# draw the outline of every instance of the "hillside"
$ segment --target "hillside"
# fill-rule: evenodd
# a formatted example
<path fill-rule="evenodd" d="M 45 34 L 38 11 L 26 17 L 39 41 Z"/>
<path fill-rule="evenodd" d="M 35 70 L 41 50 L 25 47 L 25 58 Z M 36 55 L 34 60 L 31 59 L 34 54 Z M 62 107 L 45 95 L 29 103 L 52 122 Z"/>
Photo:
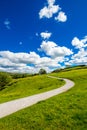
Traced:
<path fill-rule="evenodd" d="M 87 68 L 82 68 L 80 69 L 73 69 L 69 71 L 67 71 L 55 73 L 50 74 L 50 75 L 62 77 L 71 79 L 72 80 L 75 82 L 75 86 L 70 90 L 69 91 L 53 97 L 45 101 L 40 102 L 37 104 L 25 109 L 15 113 L 9 116 L 2 119 L 0 119 L 0 129 L 3 130 L 25 130 L 86 130 L 87 128 Z"/>
<path fill-rule="evenodd" d="M 64 81 L 57 80 L 55 79 L 51 79 L 46 76 L 48 75 L 41 75 L 31 76 L 23 78 L 17 78 L 22 76 L 20 75 L 19 77 L 17 74 L 16 79 L 12 79 L 12 81 L 8 84 L 5 86 L 4 85 L 4 89 L 0 91 L 0 103 L 8 101 L 15 99 L 16 99 L 29 96 L 35 94 L 36 94 L 50 90 L 57 88 L 63 85 L 64 83 Z"/>

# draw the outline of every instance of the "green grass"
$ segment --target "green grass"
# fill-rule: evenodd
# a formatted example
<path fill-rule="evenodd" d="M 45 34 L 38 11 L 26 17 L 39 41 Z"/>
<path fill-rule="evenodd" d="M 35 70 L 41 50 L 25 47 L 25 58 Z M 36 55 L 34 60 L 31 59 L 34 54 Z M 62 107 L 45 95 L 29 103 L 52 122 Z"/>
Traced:
<path fill-rule="evenodd" d="M 81 65 L 77 66 L 67 67 L 63 69 L 57 69 L 53 71 L 53 73 L 62 72 L 75 70 L 82 69 L 87 69 L 87 66 L 85 65 Z"/>
<path fill-rule="evenodd" d="M 16 99 L 28 96 L 39 93 L 47 91 L 53 89 L 57 88 L 63 85 L 64 83 L 64 81 L 62 81 L 54 79 L 49 78 L 45 75 L 40 75 L 42 76 L 38 75 L 40 76 L 35 76 L 26 78 L 13 80 L 9 85 L 10 86 L 6 86 L 6 88 L 1 91 L 0 92 L 0 103 L 8 101 L 15 99 Z"/>
<path fill-rule="evenodd" d="M 67 92 L 61 94 L 57 96 L 55 96 L 45 101 L 40 102 L 35 105 L 15 113 L 11 115 L 4 118 L 0 119 L 0 130 L 87 130 L 87 69 L 80 69 L 76 70 L 72 69 L 74 70 L 63 72 L 51 74 L 55 76 L 63 77 L 71 79 L 75 82 L 75 86 Z"/>

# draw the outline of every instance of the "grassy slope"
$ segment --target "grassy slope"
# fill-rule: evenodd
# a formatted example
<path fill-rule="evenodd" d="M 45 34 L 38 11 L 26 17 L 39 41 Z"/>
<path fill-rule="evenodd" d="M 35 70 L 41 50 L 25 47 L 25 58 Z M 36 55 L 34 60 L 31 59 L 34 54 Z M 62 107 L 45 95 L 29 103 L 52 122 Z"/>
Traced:
<path fill-rule="evenodd" d="M 49 78 L 45 75 L 41 75 L 43 76 L 37 76 L 26 78 L 15 80 L 12 84 L 11 82 L 10 86 L 6 86 L 8 87 L 4 89 L 5 90 L 0 91 L 0 103 L 15 99 L 28 96 L 31 95 L 39 93 L 53 89 L 54 89 L 63 85 L 65 83 L 62 81 L 58 80 Z"/>
<path fill-rule="evenodd" d="M 0 119 L 0 129 L 3 130 L 87 130 L 87 69 L 81 69 L 77 70 L 74 70 L 66 72 L 62 72 L 58 74 L 52 74 L 52 75 L 69 78 L 73 80 L 76 84 L 74 88 L 73 88 L 67 92 L 51 98 L 45 101 L 44 101 L 25 109 L 11 115 L 2 119 Z"/>

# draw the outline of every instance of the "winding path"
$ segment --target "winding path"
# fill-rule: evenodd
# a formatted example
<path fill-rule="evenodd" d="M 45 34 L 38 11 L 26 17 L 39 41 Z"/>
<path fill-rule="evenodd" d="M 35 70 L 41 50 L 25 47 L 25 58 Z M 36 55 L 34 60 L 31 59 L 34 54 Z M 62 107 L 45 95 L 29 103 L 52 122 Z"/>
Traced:
<path fill-rule="evenodd" d="M 42 101 L 54 96 L 59 94 L 65 92 L 74 86 L 74 82 L 68 79 L 64 79 L 52 76 L 48 76 L 49 78 L 53 78 L 60 79 L 61 81 L 61 79 L 65 81 L 67 83 L 65 85 L 59 88 L 52 90 L 51 90 L 47 92 L 42 93 L 27 97 L 15 100 L 0 104 L 0 118 L 2 118 L 15 112 L 22 109 L 33 105 L 34 104 L 35 104 L 40 101 Z"/>

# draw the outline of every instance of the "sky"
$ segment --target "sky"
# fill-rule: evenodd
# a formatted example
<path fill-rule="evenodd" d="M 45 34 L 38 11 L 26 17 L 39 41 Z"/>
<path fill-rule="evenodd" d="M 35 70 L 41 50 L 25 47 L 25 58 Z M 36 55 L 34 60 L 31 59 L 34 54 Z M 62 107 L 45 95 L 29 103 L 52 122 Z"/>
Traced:
<path fill-rule="evenodd" d="M 82 65 L 87 65 L 87 6 L 87 0 L 34 0 L 36 1 L 30 0 L 2 0 L 4 1 L 0 1 L 0 71 L 12 72 L 29 73 L 37 73 L 42 68 L 49 72 L 54 71 L 52 70 L 63 68 L 67 66 Z"/>

